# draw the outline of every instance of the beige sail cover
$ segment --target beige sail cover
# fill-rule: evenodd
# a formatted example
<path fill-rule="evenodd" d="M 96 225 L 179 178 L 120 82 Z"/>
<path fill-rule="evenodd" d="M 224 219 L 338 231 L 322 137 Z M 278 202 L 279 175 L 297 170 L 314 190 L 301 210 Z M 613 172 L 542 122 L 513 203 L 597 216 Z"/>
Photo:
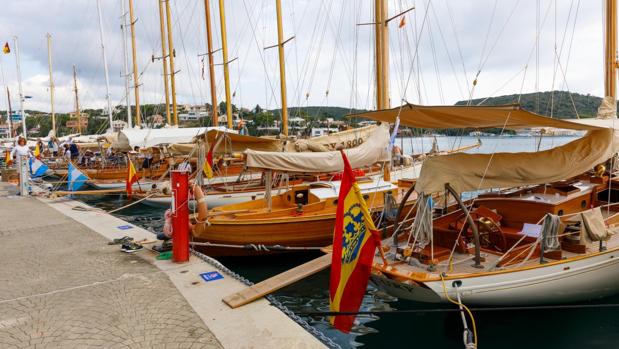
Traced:
<path fill-rule="evenodd" d="M 334 151 L 338 146 L 342 146 L 346 149 L 357 147 L 367 140 L 367 138 L 379 127 L 376 125 L 370 125 L 364 127 L 352 129 L 334 133 L 326 136 L 313 137 L 309 139 L 300 139 L 294 142 L 287 144 L 286 151 L 291 152 L 299 152 L 310 151 L 315 152 Z"/>
<path fill-rule="evenodd" d="M 617 119 L 617 112 L 616 101 L 614 97 L 610 96 L 607 96 L 603 98 L 598 110 L 596 118 L 599 119 Z"/>
<path fill-rule="evenodd" d="M 289 153 L 285 152 L 265 152 L 248 150 L 245 152 L 247 167 L 258 169 L 268 169 L 285 172 L 310 173 L 318 173 L 343 171 L 343 162 L 339 151 Z M 389 124 L 384 124 L 376 127 L 367 140 L 357 147 L 345 150 L 345 152 L 353 168 L 357 168 L 374 164 L 378 162 L 383 162 L 391 160 L 387 149 L 389 142 Z"/>
<path fill-rule="evenodd" d="M 486 154 L 469 154 L 461 153 L 429 158 L 423 164 L 418 182 L 414 189 L 419 192 L 429 193 L 440 192 L 444 190 L 444 185 L 448 182 L 459 193 L 482 189 L 499 188 L 549 183 L 572 177 L 583 173 L 591 169 L 596 165 L 609 159 L 619 150 L 619 139 L 617 139 L 613 129 L 602 129 L 589 132 L 585 137 L 578 139 L 559 147 L 539 152 L 504 153 Z"/>
<path fill-rule="evenodd" d="M 401 125 L 413 127 L 435 129 L 460 128 L 499 128 L 516 129 L 538 127 L 549 127 L 578 130 L 591 130 L 600 129 L 593 125 L 581 124 L 547 117 L 532 113 L 521 108 L 517 105 L 489 106 L 425 106 L 409 104 L 397 108 L 374 111 L 350 115 L 350 117 L 358 117 L 367 118 L 379 121 L 394 123 L 399 115 Z"/>

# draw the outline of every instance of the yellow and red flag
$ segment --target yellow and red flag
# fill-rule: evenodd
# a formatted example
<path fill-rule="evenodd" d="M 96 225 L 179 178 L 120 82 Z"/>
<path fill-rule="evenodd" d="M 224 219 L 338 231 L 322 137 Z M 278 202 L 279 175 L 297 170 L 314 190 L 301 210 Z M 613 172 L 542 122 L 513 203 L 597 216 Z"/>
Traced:
<path fill-rule="evenodd" d="M 330 312 L 357 312 L 360 306 L 368 283 L 376 247 L 380 247 L 380 234 L 376 228 L 347 158 L 342 150 L 344 166 L 338 201 L 334 234 L 330 282 Z M 337 315 L 331 317 L 330 321 L 333 326 L 344 332 L 349 332 L 355 319 L 355 315 Z"/>
<path fill-rule="evenodd" d="M 133 183 L 137 182 L 139 178 L 139 177 L 131 160 L 127 158 L 128 164 L 128 170 L 126 184 L 126 188 L 127 196 L 131 198 L 132 192 L 132 187 Z"/>
<path fill-rule="evenodd" d="M 208 179 L 214 178 L 213 177 L 213 156 L 214 148 L 216 144 L 214 141 L 209 148 L 209 150 L 206 156 L 206 160 L 204 164 L 203 169 L 204 173 Z"/>
<path fill-rule="evenodd" d="M 5 152 L 5 164 L 7 167 L 11 166 L 13 162 L 11 157 L 11 153 L 10 150 L 7 149 Z"/>
<path fill-rule="evenodd" d="M 3 47 L 3 53 L 5 54 L 9 54 L 11 51 L 9 45 L 8 41 L 7 43 L 6 41 Z"/>
<path fill-rule="evenodd" d="M 35 158 L 40 159 L 41 157 L 41 152 L 40 147 L 38 142 L 35 148 L 34 153 Z"/>

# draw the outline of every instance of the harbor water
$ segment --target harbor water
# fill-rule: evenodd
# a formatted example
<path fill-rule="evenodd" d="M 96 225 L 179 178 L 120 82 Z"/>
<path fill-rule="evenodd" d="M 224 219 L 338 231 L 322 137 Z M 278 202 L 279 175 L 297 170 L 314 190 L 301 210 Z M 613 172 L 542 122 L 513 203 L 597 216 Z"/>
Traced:
<path fill-rule="evenodd" d="M 619 326 L 618 307 L 597 308 L 474 312 L 480 348 L 619 348 Z M 304 317 L 308 322 L 325 333 L 343 348 L 364 347 L 372 348 L 401 347 L 462 348 L 462 323 L 458 312 L 397 313 L 397 310 L 454 308 L 449 305 L 426 304 L 396 299 L 369 285 L 361 310 L 392 310 L 392 313 L 375 316 L 358 316 L 358 324 L 350 334 L 344 334 L 331 328 L 326 317 Z M 274 293 L 278 300 L 296 313 L 329 311 L 328 291 L 330 271 L 326 270 Z M 316 257 L 316 254 L 295 255 L 297 254 L 250 258 L 221 259 L 224 265 L 255 283 Z M 577 139 L 573 137 L 544 137 L 539 143 L 539 137 L 483 137 L 481 148 L 469 151 L 481 153 L 533 151 L 547 149 Z M 143 227 L 155 233 L 162 230 L 164 209 L 156 209 L 145 205 L 137 204 L 114 214 L 127 221 Z M 405 153 L 427 151 L 432 147 L 433 137 L 398 139 L 397 143 L 403 147 Z M 441 151 L 473 144 L 478 140 L 473 137 L 453 137 L 439 136 L 435 138 Z M 88 204 L 108 210 L 127 204 L 124 197 L 111 196 L 85 200 Z M 609 298 L 578 303 L 583 304 L 619 304 L 619 295 Z"/>

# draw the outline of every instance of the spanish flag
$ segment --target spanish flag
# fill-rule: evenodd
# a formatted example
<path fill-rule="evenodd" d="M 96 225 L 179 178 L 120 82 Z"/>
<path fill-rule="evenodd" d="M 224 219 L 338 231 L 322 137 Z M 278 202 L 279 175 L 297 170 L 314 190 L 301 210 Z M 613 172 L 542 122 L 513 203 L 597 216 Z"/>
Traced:
<path fill-rule="evenodd" d="M 40 147 L 38 142 L 35 148 L 34 153 L 35 158 L 40 159 L 41 157 L 41 152 Z"/>
<path fill-rule="evenodd" d="M 130 198 L 132 194 L 132 187 L 133 183 L 137 182 L 139 178 L 139 177 L 131 160 L 127 158 L 128 162 L 128 170 L 126 184 L 126 188 L 127 196 Z"/>
<path fill-rule="evenodd" d="M 357 312 L 360 306 L 368 283 L 376 247 L 380 247 L 380 234 L 376 228 L 347 158 L 342 150 L 344 169 L 339 193 L 333 242 L 333 248 L 330 281 L 330 312 Z M 330 321 L 333 326 L 344 332 L 349 332 L 355 319 L 355 315 L 337 315 L 331 317 Z"/>
<path fill-rule="evenodd" d="M 214 142 L 213 142 L 210 147 L 208 152 L 206 156 L 206 160 L 203 167 L 203 171 L 207 178 L 209 179 L 213 178 L 213 156 L 214 148 L 216 143 Z"/>
<path fill-rule="evenodd" d="M 5 44 L 3 48 L 3 53 L 5 54 L 9 54 L 11 51 L 9 45 L 8 41 L 7 43 L 6 41 Z"/>

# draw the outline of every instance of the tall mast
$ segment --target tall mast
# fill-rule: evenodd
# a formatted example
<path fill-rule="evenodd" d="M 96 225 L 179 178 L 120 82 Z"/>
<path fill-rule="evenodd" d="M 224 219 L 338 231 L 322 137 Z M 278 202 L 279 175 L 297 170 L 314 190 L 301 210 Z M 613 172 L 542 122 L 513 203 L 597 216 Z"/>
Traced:
<path fill-rule="evenodd" d="M 617 13 L 616 0 L 606 0 L 606 7 L 605 36 L 606 40 L 605 45 L 605 97 L 612 97 L 613 101 L 616 101 L 617 97 L 616 87 L 617 73 Z"/>
<path fill-rule="evenodd" d="M 78 132 L 80 135 L 82 131 L 81 126 L 81 114 L 79 104 L 78 89 L 77 82 L 77 78 L 76 67 L 77 66 L 73 65 L 73 74 L 74 84 L 75 104 L 75 113 L 77 118 Z"/>
<path fill-rule="evenodd" d="M 216 91 L 215 78 L 213 55 L 212 40 L 211 16 L 210 7 L 210 0 L 204 0 L 206 26 L 207 48 L 208 52 L 207 52 L 209 64 L 209 75 L 211 95 L 211 103 L 212 107 L 211 109 L 212 125 L 217 128 L 218 124 L 218 111 Z"/>
<path fill-rule="evenodd" d="M 388 10 L 388 0 L 375 0 L 374 12 L 375 14 L 375 43 L 376 87 L 376 108 L 379 110 L 389 108 L 390 103 L 389 98 L 389 81 L 388 83 L 389 63 L 388 36 L 387 16 Z"/>
<path fill-rule="evenodd" d="M 123 66 L 124 70 L 125 90 L 125 97 L 127 112 L 127 124 L 128 128 L 132 128 L 133 121 L 132 120 L 131 106 L 130 95 L 130 87 L 129 89 L 130 76 L 128 66 L 127 42 L 126 27 L 126 19 L 125 4 L 125 0 L 120 0 L 121 4 L 121 10 L 122 14 L 121 19 L 122 21 L 121 26 L 121 30 L 123 38 Z"/>
<path fill-rule="evenodd" d="M 133 0 L 129 0 L 130 26 L 131 32 L 132 52 L 133 70 L 134 90 L 136 109 L 136 125 L 141 127 L 141 118 L 139 96 L 139 82 L 138 77 L 137 56 L 137 52 L 135 34 L 135 20 L 134 13 Z"/>
<path fill-rule="evenodd" d="M 163 5 L 161 0 L 157 0 L 158 2 L 160 25 L 161 47 L 162 51 L 163 73 L 163 78 L 165 94 L 165 105 L 167 125 L 171 125 L 170 105 L 169 96 L 168 73 L 168 66 L 166 46 L 166 38 L 164 22 L 164 14 Z"/>
<path fill-rule="evenodd" d="M 7 111 L 9 128 L 9 132 L 11 139 L 13 136 L 14 130 L 12 118 L 11 101 L 9 88 L 7 85 L 6 89 L 8 102 L 8 109 Z"/>
<path fill-rule="evenodd" d="M 47 37 L 48 55 L 49 77 L 50 99 L 51 107 L 52 129 L 54 131 L 54 135 L 56 135 L 56 125 L 54 105 L 54 86 L 52 70 L 52 66 L 51 45 L 51 36 L 48 32 Z"/>
<path fill-rule="evenodd" d="M 14 35 L 14 43 L 16 58 L 16 65 L 18 84 L 19 99 L 20 105 L 21 117 L 23 136 L 27 139 L 26 117 L 24 107 L 24 97 L 22 87 L 22 82 L 20 66 L 20 59 L 18 43 L 18 37 Z"/>
<path fill-rule="evenodd" d="M 227 45 L 226 23 L 225 18 L 225 7 L 224 0 L 219 0 L 219 9 L 221 30 L 222 52 L 223 58 L 224 78 L 225 88 L 226 106 L 227 126 L 229 129 L 233 129 L 232 110 L 232 105 L 230 89 L 228 58 Z"/>
<path fill-rule="evenodd" d="M 172 98 L 174 125 L 178 126 L 177 102 L 176 100 L 175 77 L 175 70 L 174 63 L 175 53 L 173 41 L 172 28 L 172 22 L 170 6 L 170 0 L 165 0 L 166 8 L 167 35 L 168 37 L 170 73 L 170 78 Z"/>
<path fill-rule="evenodd" d="M 101 12 L 100 0 L 97 0 L 97 8 L 99 24 L 100 36 L 102 53 L 104 69 L 105 80 L 106 86 L 106 94 L 107 106 L 109 122 L 109 133 L 113 132 L 113 119 L 111 102 L 110 97 L 109 75 L 108 72 L 107 59 L 106 57 L 104 39 L 102 19 Z"/>
<path fill-rule="evenodd" d="M 287 105 L 286 88 L 285 65 L 284 47 L 283 36 L 283 30 L 281 4 L 281 0 L 276 0 L 277 23 L 278 33 L 278 51 L 279 57 L 280 79 L 281 100 L 282 116 L 282 129 L 284 136 L 288 137 L 288 112 Z"/>

